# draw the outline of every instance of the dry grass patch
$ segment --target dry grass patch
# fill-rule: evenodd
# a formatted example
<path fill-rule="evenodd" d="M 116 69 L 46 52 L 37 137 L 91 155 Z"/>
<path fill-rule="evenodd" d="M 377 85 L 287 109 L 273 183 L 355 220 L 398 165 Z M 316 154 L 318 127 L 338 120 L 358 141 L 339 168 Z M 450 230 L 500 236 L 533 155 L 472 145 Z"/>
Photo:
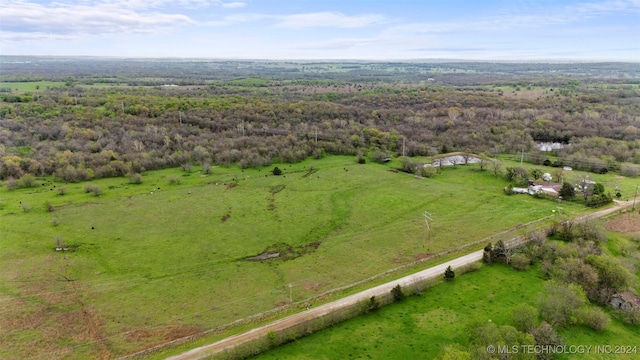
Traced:
<path fill-rule="evenodd" d="M 615 219 L 608 221 L 605 225 L 608 230 L 627 234 L 630 233 L 640 232 L 640 214 L 628 213 L 620 216 Z"/>

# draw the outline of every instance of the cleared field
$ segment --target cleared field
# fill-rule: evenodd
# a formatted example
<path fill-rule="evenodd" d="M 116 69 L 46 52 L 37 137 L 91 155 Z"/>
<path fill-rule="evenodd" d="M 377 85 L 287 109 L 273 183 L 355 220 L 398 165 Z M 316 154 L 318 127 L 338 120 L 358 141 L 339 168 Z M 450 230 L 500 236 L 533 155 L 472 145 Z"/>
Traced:
<path fill-rule="evenodd" d="M 507 183 L 470 165 L 449 168 L 433 179 L 420 179 L 390 170 L 390 165 L 358 165 L 352 157 L 332 157 L 290 165 L 277 165 L 285 171 L 281 177 L 270 174 L 271 168 L 255 169 L 215 168 L 212 175 L 186 173 L 176 169 L 144 173 L 143 184 L 135 185 L 122 178 L 91 182 L 101 187 L 104 195 L 95 198 L 83 190 L 84 184 L 63 184 L 42 180 L 40 187 L 0 192 L 0 305 L 0 358 L 48 357 L 59 358 L 115 357 L 288 304 L 310 298 L 336 287 L 344 286 L 425 256 L 423 211 L 429 211 L 433 217 L 429 254 L 455 248 L 509 228 L 556 213 L 574 214 L 585 211 L 580 204 L 562 204 L 526 196 L 504 196 L 501 190 Z M 260 254 L 269 248 L 287 255 L 289 260 L 249 261 L 245 258 Z M 58 236 L 70 251 L 55 251 Z M 170 185 L 169 178 L 179 178 L 182 183 Z M 66 188 L 66 195 L 57 195 L 60 187 Z M 54 212 L 46 211 L 46 203 L 53 205 Z"/>
<path fill-rule="evenodd" d="M 52 88 L 53 87 L 60 87 L 65 86 L 65 82 L 41 81 L 34 81 L 32 82 L 0 82 L 0 88 L 8 88 L 12 90 L 23 91 L 32 91 L 43 90 L 48 87 Z"/>

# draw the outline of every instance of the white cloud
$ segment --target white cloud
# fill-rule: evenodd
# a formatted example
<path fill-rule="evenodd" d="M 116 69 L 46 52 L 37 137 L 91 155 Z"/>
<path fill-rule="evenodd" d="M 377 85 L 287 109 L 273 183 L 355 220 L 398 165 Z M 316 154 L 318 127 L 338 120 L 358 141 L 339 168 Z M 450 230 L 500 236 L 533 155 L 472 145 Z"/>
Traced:
<path fill-rule="evenodd" d="M 287 15 L 283 16 L 281 22 L 276 25 L 277 27 L 286 28 L 299 28 L 322 27 L 351 28 L 358 28 L 381 22 L 385 19 L 384 16 L 376 14 L 366 14 L 349 16 L 336 12 L 318 12 L 316 13 L 311 13 Z"/>
<path fill-rule="evenodd" d="M 91 35 L 108 35 L 161 32 L 167 28 L 197 24 L 200 22 L 180 10 L 191 9 L 198 9 L 212 6 L 223 8 L 238 8 L 244 6 L 244 2 L 225 2 L 217 0 L 90 0 L 71 1 L 64 0 L 45 2 L 38 2 L 26 0 L 0 0 L 0 5 L 2 9 L 0 26 L 4 34 L 3 38 L 15 41 L 22 39 L 43 39 L 50 38 L 54 34 L 61 38 L 75 38 Z M 203 25 L 220 25 L 224 23 L 214 22 L 202 22 Z M 51 35 L 40 38 L 44 34 Z"/>
<path fill-rule="evenodd" d="M 221 3 L 220 6 L 224 8 L 238 8 L 245 7 L 246 5 L 246 3 L 242 2 L 230 2 L 228 3 Z"/>
<path fill-rule="evenodd" d="M 177 24 L 192 23 L 195 22 L 186 15 L 176 14 L 167 14 L 156 12 L 137 12 L 130 8 L 122 8 L 114 7 L 110 4 L 69 6 L 61 5 L 54 7 L 47 7 L 40 4 L 24 2 L 13 2 L 9 4 L 3 4 L 3 13 L 2 26 L 6 32 L 39 34 L 38 33 L 50 33 L 62 35 L 103 34 L 147 33 L 155 31 L 159 27 L 175 26 Z"/>

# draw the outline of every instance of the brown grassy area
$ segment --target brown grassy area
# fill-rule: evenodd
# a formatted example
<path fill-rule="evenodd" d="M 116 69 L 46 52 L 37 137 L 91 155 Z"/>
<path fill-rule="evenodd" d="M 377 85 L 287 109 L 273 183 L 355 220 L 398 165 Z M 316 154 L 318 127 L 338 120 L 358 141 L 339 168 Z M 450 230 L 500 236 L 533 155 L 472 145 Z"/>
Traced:
<path fill-rule="evenodd" d="M 640 214 L 634 213 L 627 213 L 607 222 L 605 225 L 607 229 L 613 231 L 627 234 L 634 233 L 640 233 Z"/>

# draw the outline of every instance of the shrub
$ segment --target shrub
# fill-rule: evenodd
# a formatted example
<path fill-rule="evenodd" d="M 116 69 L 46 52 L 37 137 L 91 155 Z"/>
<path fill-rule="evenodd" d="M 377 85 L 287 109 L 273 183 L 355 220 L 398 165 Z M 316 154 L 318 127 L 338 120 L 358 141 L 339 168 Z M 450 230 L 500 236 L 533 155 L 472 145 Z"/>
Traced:
<path fill-rule="evenodd" d="M 13 178 L 8 178 L 5 182 L 5 187 L 10 191 L 15 189 L 19 186 L 18 185 L 17 181 Z"/>
<path fill-rule="evenodd" d="M 418 167 L 420 164 L 414 160 L 410 158 L 406 157 L 403 157 L 399 160 L 401 160 L 401 166 L 400 170 L 404 172 L 412 174 L 417 173 Z"/>
<path fill-rule="evenodd" d="M 453 270 L 451 266 L 448 266 L 445 271 L 444 276 L 444 277 L 446 281 L 450 281 L 454 280 L 455 276 L 455 272 Z"/>
<path fill-rule="evenodd" d="M 405 298 L 405 294 L 403 292 L 400 284 L 399 284 L 392 288 L 391 293 L 394 299 L 394 301 L 399 301 Z"/>
<path fill-rule="evenodd" d="M 482 265 L 478 262 L 473 262 L 466 265 L 462 266 L 457 269 L 458 274 L 465 274 L 473 272 L 480 269 Z"/>
<path fill-rule="evenodd" d="M 54 225 L 54 227 L 59 225 L 59 221 L 57 217 L 56 219 L 55 217 L 51 219 L 51 223 L 53 227 Z"/>
<path fill-rule="evenodd" d="M 582 323 L 587 326 L 596 331 L 601 331 L 607 328 L 610 321 L 610 319 L 606 313 L 602 309 L 594 307 L 586 309 L 582 312 L 581 317 Z"/>
<path fill-rule="evenodd" d="M 557 334 L 554 328 L 548 323 L 542 322 L 539 326 L 531 331 L 532 336 L 533 335 L 537 345 L 541 345 L 553 346 L 563 345 L 563 340 Z M 549 357 L 539 357 L 544 359 L 551 358 Z"/>
<path fill-rule="evenodd" d="M 511 258 L 511 262 L 512 267 L 518 270 L 526 270 L 527 268 L 530 264 L 530 260 L 526 255 L 522 254 L 516 254 Z"/>
<path fill-rule="evenodd" d="M 57 194 L 61 196 L 66 194 L 67 190 L 66 187 L 60 187 L 58 188 L 57 189 Z"/>
<path fill-rule="evenodd" d="M 640 325 L 640 308 L 637 308 L 630 312 L 622 312 L 622 321 L 627 324 L 636 325 Z"/>
<path fill-rule="evenodd" d="M 25 174 L 20 178 L 19 183 L 20 187 L 27 188 L 38 186 L 37 185 L 35 176 L 32 175 L 27 173 L 28 174 Z"/>
<path fill-rule="evenodd" d="M 493 261 L 492 255 L 493 253 L 493 247 L 491 243 L 488 243 L 485 247 L 483 253 L 483 261 L 488 264 L 491 264 Z"/>
<path fill-rule="evenodd" d="M 434 177 L 437 173 L 437 169 L 434 167 L 430 166 L 424 167 L 426 166 L 421 166 L 418 170 L 418 175 L 423 177 L 430 178 Z"/>
<path fill-rule="evenodd" d="M 131 173 L 127 175 L 128 178 L 130 183 L 133 184 L 141 184 L 143 179 L 141 174 L 137 173 Z"/>
<path fill-rule="evenodd" d="M 510 183 L 508 186 L 504 188 L 504 193 L 507 195 L 512 195 L 514 194 L 513 187 Z"/>
<path fill-rule="evenodd" d="M 56 248 L 61 250 L 65 248 L 67 246 L 63 237 L 59 235 L 57 235 L 54 239 L 55 245 L 56 243 Z"/>
<path fill-rule="evenodd" d="M 282 170 L 276 166 L 272 171 L 273 175 L 274 175 L 278 176 L 282 174 Z"/>
<path fill-rule="evenodd" d="M 25 203 L 21 203 L 21 207 L 23 211 L 23 212 L 27 213 L 28 212 L 31 210 L 31 206 Z"/>
<path fill-rule="evenodd" d="M 575 197 L 575 191 L 574 186 L 569 183 L 565 182 L 564 182 L 560 191 L 559 194 L 562 198 L 564 200 L 570 201 L 571 200 Z"/>
<path fill-rule="evenodd" d="M 91 193 L 92 195 L 97 197 L 101 195 L 102 193 L 102 189 L 98 186 L 94 184 L 88 184 L 84 186 L 84 191 L 87 193 Z"/>
<path fill-rule="evenodd" d="M 624 176 L 631 177 L 635 177 L 639 175 L 640 173 L 640 167 L 633 165 L 629 164 L 625 164 L 620 166 L 620 174 Z"/>
<path fill-rule="evenodd" d="M 45 210 L 49 212 L 53 212 L 55 209 L 53 205 L 50 201 L 46 201 L 44 204 Z"/>
<path fill-rule="evenodd" d="M 587 300 L 583 290 L 579 285 L 573 284 L 562 284 L 548 283 L 545 287 L 542 297 L 539 304 L 540 313 L 543 319 L 550 323 L 561 327 L 566 325 L 573 324 L 577 322 L 580 309 L 586 304 Z"/>
<path fill-rule="evenodd" d="M 370 156 L 371 161 L 378 163 L 384 163 L 389 157 L 389 156 L 386 152 L 378 150 L 375 151 L 374 150 Z"/>
<path fill-rule="evenodd" d="M 511 322 L 514 327 L 519 330 L 525 332 L 532 332 L 535 327 L 538 316 L 538 310 L 534 307 L 530 305 L 526 304 L 521 304 L 513 310 L 511 316 Z"/>
<path fill-rule="evenodd" d="M 210 162 L 206 162 L 206 161 L 202 163 L 202 170 L 204 174 L 211 174 L 211 171 L 212 167 Z"/>
<path fill-rule="evenodd" d="M 380 305 L 379 301 L 377 300 L 375 296 L 373 296 L 369 299 L 367 311 L 370 312 L 371 312 L 375 311 L 379 309 Z"/>
<path fill-rule="evenodd" d="M 170 176 L 169 176 L 167 180 L 170 185 L 179 185 L 181 182 L 181 178 L 177 176 L 172 176 L 174 175 Z"/>

